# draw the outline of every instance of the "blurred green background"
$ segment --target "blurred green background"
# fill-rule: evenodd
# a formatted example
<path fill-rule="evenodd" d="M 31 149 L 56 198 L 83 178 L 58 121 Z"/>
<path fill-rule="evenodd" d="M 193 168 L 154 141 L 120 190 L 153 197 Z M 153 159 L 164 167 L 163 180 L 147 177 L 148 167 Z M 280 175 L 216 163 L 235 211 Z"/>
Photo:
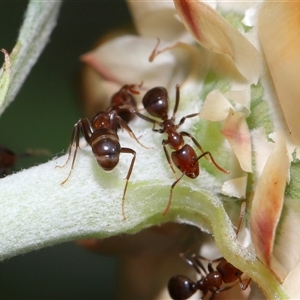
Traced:
<path fill-rule="evenodd" d="M 55 156 L 60 154 L 67 149 L 73 125 L 82 115 L 78 92 L 78 77 L 81 65 L 79 61 L 79 56 L 88 51 L 99 37 L 109 30 L 122 25 L 130 20 L 130 15 L 124 1 L 64 1 L 56 27 L 47 46 L 25 82 L 21 90 L 14 101 L 0 118 L 0 144 L 6 146 L 19 153 L 29 149 L 45 148 Z M 10 259 L 0 263 L 0 299 L 116 299 L 117 269 L 117 259 L 112 257 L 104 257 L 88 252 L 72 243 L 66 243 Z M 27 1 L 0 1 L 0 22 L 1 26 L 0 47 L 11 51 L 16 40 L 27 5 Z M 24 168 L 47 161 L 50 157 L 41 156 L 19 159 L 16 169 Z"/>

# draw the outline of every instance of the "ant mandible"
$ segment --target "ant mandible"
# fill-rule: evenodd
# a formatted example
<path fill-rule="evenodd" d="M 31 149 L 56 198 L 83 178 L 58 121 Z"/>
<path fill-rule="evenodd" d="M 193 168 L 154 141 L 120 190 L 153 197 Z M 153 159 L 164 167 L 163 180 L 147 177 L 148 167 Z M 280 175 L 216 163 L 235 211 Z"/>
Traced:
<path fill-rule="evenodd" d="M 138 112 L 135 108 L 125 105 L 121 108 L 127 109 L 134 113 L 146 121 L 153 123 L 153 127 L 152 130 L 161 133 L 167 133 L 167 139 L 162 140 L 162 143 L 165 155 L 176 179 L 171 186 L 171 188 L 168 203 L 162 215 L 166 215 L 170 207 L 172 200 L 172 196 L 173 190 L 176 185 L 181 179 L 185 175 L 193 179 L 199 176 L 200 171 L 198 162 L 202 157 L 209 156 L 211 161 L 217 169 L 224 173 L 228 174 L 229 172 L 218 165 L 209 151 L 204 152 L 201 146 L 193 136 L 187 132 L 184 131 L 178 132 L 178 128 L 184 123 L 187 118 L 191 118 L 199 115 L 198 113 L 190 114 L 183 117 L 177 125 L 175 123 L 175 116 L 179 105 L 180 97 L 180 90 L 179 85 L 176 85 L 176 100 L 171 119 L 168 116 L 168 91 L 163 87 L 155 87 L 146 92 L 142 100 L 145 110 L 152 116 L 161 119 L 161 122 L 146 116 Z M 185 144 L 184 138 L 185 136 L 190 138 L 196 146 L 202 153 L 201 155 L 197 156 L 196 152 L 189 144 Z M 183 173 L 181 175 L 178 179 L 173 164 Z M 167 150 L 166 145 L 168 145 L 174 150 L 171 154 L 171 159 Z M 156 125 L 160 127 L 159 129 L 155 128 Z"/>
<path fill-rule="evenodd" d="M 245 285 L 241 278 L 243 272 L 232 265 L 223 257 L 218 258 L 208 262 L 207 270 L 204 266 L 201 260 L 208 260 L 200 255 L 193 254 L 190 258 L 181 253 L 181 256 L 188 264 L 192 266 L 201 277 L 195 282 L 187 276 L 181 275 L 174 276 L 169 280 L 168 289 L 170 295 L 172 299 L 179 300 L 189 299 L 197 290 L 202 291 L 202 298 L 204 298 L 208 292 L 211 292 L 210 300 L 214 299 L 215 294 L 231 289 L 238 281 L 242 290 L 246 290 L 251 281 L 251 277 Z M 239 223 L 236 232 L 236 236 L 238 234 L 245 211 L 245 201 L 241 208 Z M 232 284 L 222 287 L 223 283 L 228 284 Z M 213 268 L 213 264 L 217 264 L 216 269 Z"/>
<path fill-rule="evenodd" d="M 69 173 L 65 180 L 61 182 L 62 186 L 68 180 L 74 167 L 77 151 L 79 147 L 79 143 L 80 133 L 81 133 L 91 148 L 99 166 L 103 168 L 106 171 L 110 171 L 114 169 L 118 163 L 120 153 L 127 153 L 133 155 L 126 178 L 126 182 L 122 198 L 122 215 L 124 220 L 126 219 L 124 207 L 125 196 L 129 179 L 131 175 L 136 157 L 136 153 L 132 148 L 121 147 L 117 132 L 118 126 L 126 130 L 132 138 L 134 138 L 141 146 L 146 147 L 142 144 L 141 144 L 131 129 L 123 119 L 119 115 L 117 111 L 109 108 L 107 111 L 101 112 L 95 115 L 91 123 L 87 118 L 81 119 L 74 125 L 71 137 L 68 153 L 68 157 L 65 164 L 57 167 L 64 167 L 70 160 L 72 150 L 72 146 L 75 142 L 75 150 L 73 156 L 71 168 Z M 122 98 L 118 93 L 113 96 L 116 100 L 124 99 L 128 90 L 133 92 L 136 85 L 127 85 L 122 87 L 119 92 L 124 97 Z M 113 100 L 111 106 L 115 108 Z"/>

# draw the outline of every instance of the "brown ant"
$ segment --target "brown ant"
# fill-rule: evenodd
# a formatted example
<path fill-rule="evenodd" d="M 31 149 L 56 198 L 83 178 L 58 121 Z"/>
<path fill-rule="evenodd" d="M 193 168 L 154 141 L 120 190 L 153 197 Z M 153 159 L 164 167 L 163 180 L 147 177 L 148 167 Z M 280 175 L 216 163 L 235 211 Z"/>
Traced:
<path fill-rule="evenodd" d="M 0 178 L 2 178 L 6 176 L 11 173 L 10 170 L 13 169 L 19 157 L 20 158 L 26 157 L 30 156 L 43 154 L 41 155 L 50 155 L 49 151 L 43 149 L 37 150 L 27 150 L 26 152 L 18 154 L 13 151 L 10 149 L 4 146 L 0 145 Z"/>
<path fill-rule="evenodd" d="M 0 146 L 0 176 L 1 178 L 7 176 L 9 173 L 9 169 L 12 169 L 15 165 L 18 157 L 16 153 L 9 149 L 3 146 Z"/>
<path fill-rule="evenodd" d="M 183 117 L 177 125 L 175 123 L 175 115 L 179 106 L 180 96 L 180 90 L 179 85 L 176 85 L 176 99 L 172 117 L 168 118 L 168 105 L 169 99 L 167 90 L 163 87 L 155 87 L 146 92 L 142 100 L 144 107 L 151 116 L 161 119 L 161 122 L 146 116 L 140 113 L 134 108 L 127 105 L 122 107 L 131 111 L 146 121 L 153 123 L 153 126 L 152 130 L 161 133 L 167 133 L 167 138 L 162 141 L 164 152 L 168 162 L 174 174 L 176 180 L 174 182 L 171 187 L 168 203 L 163 213 L 163 215 L 167 214 L 171 204 L 172 198 L 172 193 L 175 186 L 181 179 L 185 175 L 193 179 L 199 176 L 200 171 L 198 162 L 202 157 L 209 156 L 211 161 L 217 169 L 224 173 L 228 174 L 229 172 L 218 165 L 209 151 L 204 152 L 201 146 L 192 135 L 184 131 L 178 132 L 178 128 L 184 123 L 187 118 L 198 116 L 198 113 L 190 114 Z M 189 137 L 200 151 L 203 153 L 197 157 L 195 150 L 190 145 L 185 143 L 184 138 L 185 136 Z M 182 172 L 181 176 L 178 179 L 173 164 Z M 167 150 L 166 145 L 168 145 L 174 150 L 171 154 L 171 160 Z M 160 127 L 159 129 L 155 128 L 156 125 Z"/>
<path fill-rule="evenodd" d="M 232 265 L 225 258 L 221 257 L 208 262 L 207 270 L 204 266 L 201 260 L 207 260 L 207 259 L 194 253 L 190 258 L 181 253 L 180 256 L 191 266 L 192 266 L 201 277 L 196 282 L 184 275 L 178 275 L 171 278 L 168 284 L 168 290 L 172 299 L 181 300 L 187 299 L 198 291 L 202 291 L 202 298 L 204 298 L 208 292 L 211 292 L 210 300 L 214 299 L 215 294 L 231 289 L 238 281 L 242 290 L 246 290 L 251 281 L 251 277 L 245 285 L 241 278 L 243 272 Z M 236 232 L 236 236 L 238 234 L 245 211 L 245 201 L 241 208 L 239 223 Z M 222 287 L 223 283 L 228 284 L 232 284 Z M 212 265 L 217 263 L 215 270 Z"/>
<path fill-rule="evenodd" d="M 69 161 L 71 156 L 72 146 L 75 142 L 75 151 L 74 151 L 72 163 L 70 171 L 67 177 L 61 182 L 62 186 L 69 178 L 73 169 L 79 144 L 80 133 L 81 133 L 91 148 L 99 166 L 106 171 L 110 171 L 114 169 L 118 163 L 120 153 L 127 153 L 133 155 L 131 162 L 126 178 L 126 182 L 122 199 L 122 212 L 123 218 L 125 221 L 124 203 L 128 182 L 131 175 L 136 157 L 136 153 L 133 149 L 120 146 L 119 139 L 117 132 L 118 126 L 126 130 L 132 138 L 134 138 L 141 146 L 146 147 L 141 144 L 131 129 L 127 124 L 118 114 L 117 110 L 111 110 L 104 112 L 100 112 L 94 116 L 91 123 L 87 118 L 81 119 L 74 125 L 68 152 L 68 158 L 65 164 L 57 167 L 64 167 Z"/>
<path fill-rule="evenodd" d="M 121 87 L 121 89 L 112 96 L 110 101 L 110 105 L 107 110 L 108 111 L 115 110 L 120 117 L 127 123 L 132 120 L 135 116 L 135 114 L 131 112 L 127 109 L 119 108 L 124 105 L 129 105 L 135 108 L 138 106 L 135 99 L 132 95 L 138 95 L 140 91 L 136 90 L 141 87 L 143 83 L 139 85 L 133 84 L 129 85 L 125 85 Z"/>

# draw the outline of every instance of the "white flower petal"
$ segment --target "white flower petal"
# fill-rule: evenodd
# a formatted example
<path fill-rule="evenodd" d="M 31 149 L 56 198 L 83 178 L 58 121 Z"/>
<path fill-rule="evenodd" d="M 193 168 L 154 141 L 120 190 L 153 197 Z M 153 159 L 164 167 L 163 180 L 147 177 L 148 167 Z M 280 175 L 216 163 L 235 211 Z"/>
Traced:
<path fill-rule="evenodd" d="M 271 142 L 268 141 L 267 138 L 265 131 L 261 126 L 260 128 L 256 129 L 251 132 L 251 137 L 252 141 L 253 149 L 255 164 L 255 175 L 258 179 L 260 177 L 262 173 L 266 163 L 271 153 L 275 146 L 275 144 Z"/>
<path fill-rule="evenodd" d="M 178 17 L 173 1 L 148 1 L 132 0 L 128 0 L 127 3 L 130 9 L 136 28 L 138 32 L 141 36 L 146 37 L 159 38 L 169 42 L 182 41 L 192 43 L 193 39 L 191 35 L 187 32 L 184 26 Z"/>
<path fill-rule="evenodd" d="M 170 90 L 175 90 L 175 84 L 183 84 L 190 80 L 199 80 L 199 78 L 205 78 L 207 71 L 207 64 L 205 58 L 205 51 L 200 52 L 197 48 L 187 44 L 178 43 L 163 49 L 150 63 L 149 58 L 157 43 L 157 40 L 128 35 L 117 38 L 106 43 L 94 50 L 82 56 L 82 60 L 91 66 L 95 70 L 106 80 L 111 81 L 120 85 L 143 82 L 142 89 L 148 89 L 157 86 L 163 86 Z"/>
<path fill-rule="evenodd" d="M 246 117 L 248 117 L 250 113 L 251 97 L 251 93 L 249 85 L 247 89 L 239 90 L 231 90 L 225 93 L 224 94 L 225 97 L 235 102 L 236 103 L 235 108 L 236 110 L 244 113 Z"/>
<path fill-rule="evenodd" d="M 296 1 L 279 1 L 265 3 L 260 12 L 259 17 L 259 32 L 262 45 L 271 73 L 281 106 L 294 143 L 300 145 L 300 124 L 299 120 L 300 110 L 299 98 L 300 90 L 299 80 L 300 74 L 300 57 L 298 51 L 300 44 L 300 37 L 299 16 L 300 2 Z"/>
<path fill-rule="evenodd" d="M 283 205 L 285 188 L 288 179 L 289 167 L 289 161 L 284 137 L 280 133 L 274 149 L 269 157 L 256 187 L 254 198 L 253 197 L 250 225 L 253 244 L 258 258 L 271 270 L 276 274 L 278 278 L 282 279 L 286 274 L 284 267 L 274 258 L 272 256 L 276 231 Z"/>
<path fill-rule="evenodd" d="M 292 299 L 300 299 L 300 260 L 297 264 L 287 276 L 284 281 L 282 285 L 288 294 L 291 300 Z"/>
<path fill-rule="evenodd" d="M 247 181 L 248 176 L 246 172 L 246 175 L 242 177 L 232 179 L 224 182 L 224 183 L 221 189 L 222 193 L 222 194 L 227 195 L 231 197 L 235 197 L 237 198 L 244 199 L 246 195 Z"/>
<path fill-rule="evenodd" d="M 208 94 L 202 107 L 200 113 L 200 118 L 201 118 L 212 121 L 220 121 L 226 119 L 228 115 L 230 109 L 233 108 L 231 104 L 230 103 L 219 90 L 214 90 Z"/>
<path fill-rule="evenodd" d="M 144 82 L 143 87 L 147 89 L 156 85 L 169 86 L 171 79 L 173 78 L 175 82 L 173 84 L 175 87 L 175 83 L 181 82 L 186 75 L 181 68 L 178 68 L 176 57 L 170 52 L 161 53 L 154 62 L 149 62 L 149 56 L 156 44 L 156 40 L 149 38 L 143 38 L 136 36 L 126 35 L 110 41 L 102 45 L 98 48 L 82 56 L 82 60 L 92 66 L 101 76 L 107 80 L 115 82 L 121 85 L 131 83 L 135 83 Z"/>
<path fill-rule="evenodd" d="M 226 55 L 231 58 L 239 72 L 251 83 L 256 83 L 258 80 L 260 64 L 260 56 L 258 52 L 252 44 L 237 30 L 232 26 L 221 16 L 214 10 L 200 0 L 196 1 L 180 0 L 182 1 L 175 1 L 175 5 L 182 20 L 195 39 L 204 47 L 214 52 Z"/>

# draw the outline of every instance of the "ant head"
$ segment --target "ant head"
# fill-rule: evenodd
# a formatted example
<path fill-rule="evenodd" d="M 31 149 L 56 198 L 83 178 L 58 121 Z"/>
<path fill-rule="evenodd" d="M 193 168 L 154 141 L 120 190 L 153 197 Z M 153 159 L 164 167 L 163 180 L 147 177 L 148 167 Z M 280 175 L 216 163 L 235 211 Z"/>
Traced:
<path fill-rule="evenodd" d="M 187 299 L 193 295 L 197 290 L 196 283 L 189 278 L 183 275 L 178 275 L 173 277 L 169 280 L 168 286 L 168 290 L 170 295 L 172 299 Z"/>
<path fill-rule="evenodd" d="M 155 87 L 146 92 L 144 96 L 142 101 L 145 109 L 147 110 L 147 112 L 153 116 L 161 119 L 164 120 L 168 118 L 168 94 L 167 90 L 163 87 Z"/>
<path fill-rule="evenodd" d="M 136 115 L 132 113 L 127 109 L 121 109 L 118 107 L 125 105 L 129 105 L 133 107 L 137 107 L 136 101 L 132 94 L 133 93 L 137 94 L 140 92 L 133 90 L 133 87 L 128 85 L 124 85 L 119 91 L 112 96 L 110 109 L 112 110 L 116 110 L 119 116 L 127 123 L 132 120 L 135 116 Z"/>
<path fill-rule="evenodd" d="M 106 112 L 100 112 L 96 114 L 92 120 L 91 124 L 95 129 L 104 128 L 109 128 L 111 123 L 109 114 Z"/>
<path fill-rule="evenodd" d="M 221 275 L 223 279 L 224 283 L 230 283 L 234 281 L 240 277 L 243 273 L 243 272 L 236 268 L 231 264 L 224 259 L 217 265 L 217 267 L 216 268 Z"/>

